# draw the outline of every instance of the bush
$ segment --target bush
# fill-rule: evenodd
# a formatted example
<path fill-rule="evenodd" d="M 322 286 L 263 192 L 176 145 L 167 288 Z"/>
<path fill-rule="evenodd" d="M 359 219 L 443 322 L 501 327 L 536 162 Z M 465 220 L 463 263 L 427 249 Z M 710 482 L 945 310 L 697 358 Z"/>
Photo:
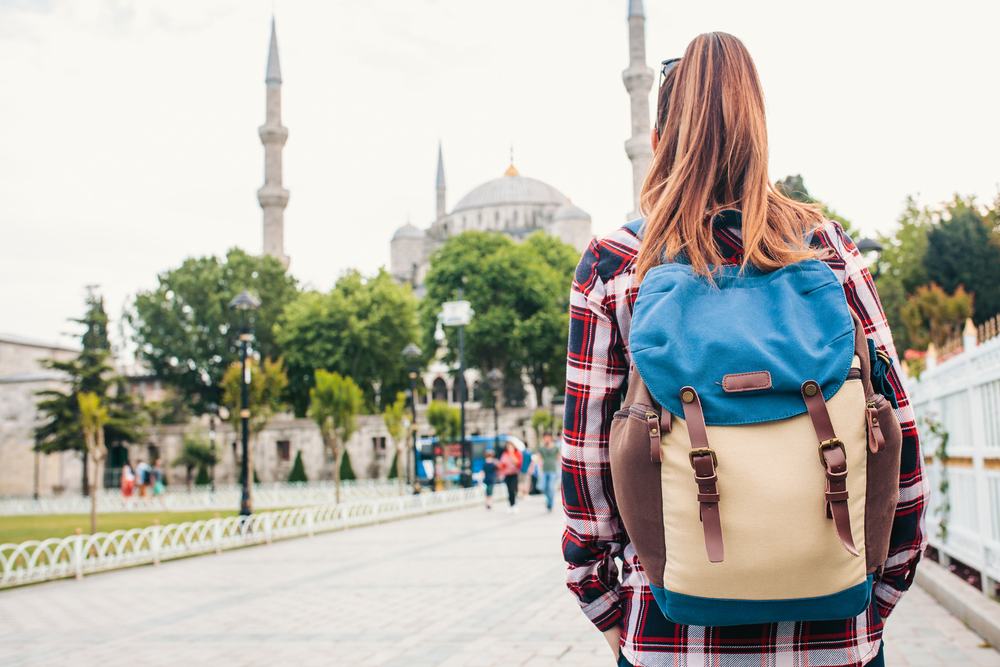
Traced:
<path fill-rule="evenodd" d="M 307 482 L 308 480 L 304 467 L 304 464 L 302 458 L 301 450 L 297 450 L 296 457 L 289 475 L 288 480 L 289 483 L 300 482 Z"/>
<path fill-rule="evenodd" d="M 394 455 L 389 471 L 387 475 L 387 479 L 396 479 L 399 475 L 397 467 L 398 455 L 398 450 Z"/>
<path fill-rule="evenodd" d="M 345 447 L 340 468 L 340 477 L 342 481 L 351 480 L 356 480 L 357 478 L 352 466 L 350 458 L 349 452 Z"/>
<path fill-rule="evenodd" d="M 205 466 L 199 466 L 195 482 L 196 485 L 208 485 L 211 481 L 208 470 Z"/>

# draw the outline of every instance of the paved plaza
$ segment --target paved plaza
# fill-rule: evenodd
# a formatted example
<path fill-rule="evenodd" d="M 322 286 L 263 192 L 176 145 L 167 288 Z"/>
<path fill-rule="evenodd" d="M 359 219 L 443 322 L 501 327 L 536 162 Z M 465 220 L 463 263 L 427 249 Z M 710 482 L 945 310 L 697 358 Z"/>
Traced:
<path fill-rule="evenodd" d="M 484 666 L 613 665 L 610 650 L 565 589 L 559 545 L 562 513 L 546 514 L 542 499 L 529 498 L 516 515 L 476 508 L 170 562 L 0 592 L 0 667 L 19 665 L 129 666 L 186 665 L 283 665 Z M 1000 667 L 1000 655 L 916 586 L 889 621 L 887 665 Z"/>

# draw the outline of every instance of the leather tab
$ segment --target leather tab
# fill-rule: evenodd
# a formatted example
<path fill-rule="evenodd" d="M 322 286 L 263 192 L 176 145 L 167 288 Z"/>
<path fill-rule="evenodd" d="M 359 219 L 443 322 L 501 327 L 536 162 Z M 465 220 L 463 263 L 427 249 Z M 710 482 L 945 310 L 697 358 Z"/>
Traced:
<path fill-rule="evenodd" d="M 649 435 L 650 447 L 650 461 L 656 463 L 661 463 L 661 453 L 660 444 L 661 434 L 660 419 L 656 413 L 651 412 L 647 412 L 645 416 Z"/>
<path fill-rule="evenodd" d="M 866 408 L 866 414 L 869 450 L 873 453 L 879 453 L 885 450 L 886 444 L 885 439 L 879 424 L 878 411 L 874 400 L 868 402 Z"/>
<path fill-rule="evenodd" d="M 820 444 L 820 457 L 826 470 L 826 485 L 825 494 L 827 518 L 832 519 L 839 538 L 845 549 L 856 558 L 859 554 L 853 540 L 848 503 L 847 479 L 848 469 L 846 453 L 843 443 L 836 437 L 820 386 L 813 380 L 803 383 L 801 392 Z"/>
<path fill-rule="evenodd" d="M 769 371 L 758 371 L 745 373 L 724 375 L 722 384 L 723 390 L 728 393 L 736 393 L 768 389 L 772 387 L 771 377 Z"/>
<path fill-rule="evenodd" d="M 716 563 L 724 561 L 724 549 L 719 502 L 718 477 L 716 473 L 716 456 L 709 446 L 704 416 L 697 392 L 691 387 L 683 387 L 680 393 L 686 422 L 693 451 L 690 458 L 699 492 L 696 498 L 700 504 L 700 515 L 703 526 L 706 549 L 710 562 Z"/>

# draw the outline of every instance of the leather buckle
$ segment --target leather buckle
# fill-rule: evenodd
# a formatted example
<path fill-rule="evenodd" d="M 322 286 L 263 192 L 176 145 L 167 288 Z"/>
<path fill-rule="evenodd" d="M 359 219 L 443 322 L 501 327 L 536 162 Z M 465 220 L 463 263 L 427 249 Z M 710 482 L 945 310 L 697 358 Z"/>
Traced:
<path fill-rule="evenodd" d="M 832 438 L 820 442 L 818 452 L 820 461 L 824 468 L 828 467 L 823 454 L 824 450 L 833 449 L 839 447 L 844 454 L 845 458 L 847 457 L 844 443 L 838 438 Z"/>
<path fill-rule="evenodd" d="M 718 468 L 718 461 L 716 453 L 712 448 L 697 448 L 691 450 L 689 453 L 689 459 L 693 470 L 694 468 L 694 460 L 695 456 L 701 456 L 710 455 L 712 459 L 714 467 Z"/>

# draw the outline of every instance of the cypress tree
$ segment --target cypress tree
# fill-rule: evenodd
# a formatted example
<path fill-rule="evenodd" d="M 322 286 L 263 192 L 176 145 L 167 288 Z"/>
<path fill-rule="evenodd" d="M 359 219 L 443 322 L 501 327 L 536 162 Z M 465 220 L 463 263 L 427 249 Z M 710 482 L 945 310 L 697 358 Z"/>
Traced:
<path fill-rule="evenodd" d="M 387 479 L 396 479 L 398 476 L 397 461 L 398 463 L 398 450 L 394 455 L 391 466 L 387 475 Z"/>
<path fill-rule="evenodd" d="M 211 481 L 208 470 L 205 466 L 199 466 L 197 474 L 195 481 L 195 485 L 209 485 Z"/>
<path fill-rule="evenodd" d="M 349 451 L 345 448 L 342 459 L 340 470 L 340 476 L 341 480 L 356 480 L 357 478 L 353 469 L 350 458 Z"/>
<path fill-rule="evenodd" d="M 288 479 L 288 483 L 301 482 L 307 482 L 308 480 L 304 467 L 304 464 L 302 458 L 301 450 L 298 450 L 291 470 Z"/>

